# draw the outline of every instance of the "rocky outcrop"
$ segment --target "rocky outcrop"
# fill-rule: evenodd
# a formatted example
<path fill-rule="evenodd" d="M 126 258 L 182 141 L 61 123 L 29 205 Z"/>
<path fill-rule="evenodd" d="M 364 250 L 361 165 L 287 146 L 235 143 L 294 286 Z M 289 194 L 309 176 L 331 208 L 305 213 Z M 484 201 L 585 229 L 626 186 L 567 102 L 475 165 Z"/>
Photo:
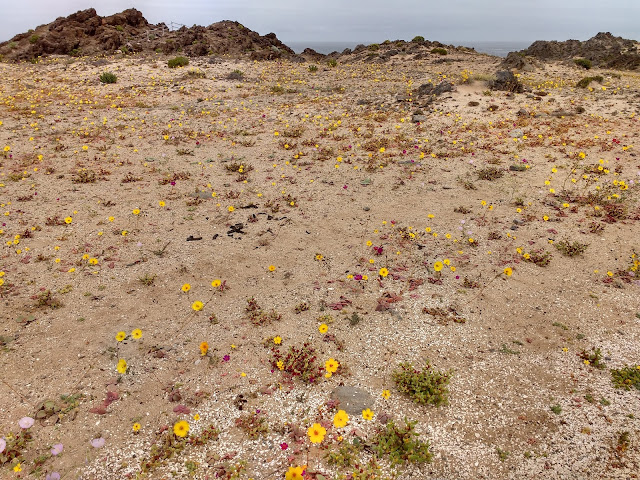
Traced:
<path fill-rule="evenodd" d="M 640 68 L 640 44 L 636 41 L 614 36 L 610 33 L 601 32 L 590 39 L 582 42 L 577 40 L 568 40 L 563 42 L 553 41 L 536 41 L 526 49 L 519 52 L 527 56 L 531 56 L 543 61 L 553 61 L 570 60 L 578 58 L 583 58 L 591 61 L 593 65 L 601 68 L 624 69 L 631 70 Z"/>
<path fill-rule="evenodd" d="M 94 8 L 89 8 L 65 17 L 60 17 L 50 24 L 42 25 L 31 31 L 17 35 L 7 42 L 0 43 L 0 54 L 4 59 L 12 61 L 25 61 L 45 55 L 90 55 L 111 54 L 118 50 L 123 53 L 144 52 L 161 52 L 165 54 L 179 53 L 190 56 L 216 55 L 247 56 L 253 59 L 276 59 L 293 55 L 293 51 L 277 39 L 276 35 L 272 33 L 262 36 L 237 22 L 221 21 L 205 27 L 201 26 L 183 27 L 175 31 L 169 31 L 165 24 L 150 25 L 139 10 L 131 9 L 106 17 L 98 16 Z"/>

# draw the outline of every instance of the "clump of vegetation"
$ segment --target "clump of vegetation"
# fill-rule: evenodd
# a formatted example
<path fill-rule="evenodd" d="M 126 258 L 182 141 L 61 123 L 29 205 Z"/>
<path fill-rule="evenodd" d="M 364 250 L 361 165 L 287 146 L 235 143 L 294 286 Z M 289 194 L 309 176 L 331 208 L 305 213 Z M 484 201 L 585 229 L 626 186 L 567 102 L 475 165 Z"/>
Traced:
<path fill-rule="evenodd" d="M 261 326 L 267 325 L 273 322 L 281 319 L 281 315 L 274 310 L 270 312 L 265 312 L 258 304 L 254 297 L 252 297 L 247 300 L 247 304 L 246 311 L 248 315 L 250 320 L 254 325 Z"/>
<path fill-rule="evenodd" d="M 32 44 L 34 44 L 38 42 L 39 38 L 39 36 L 35 34 L 34 34 L 29 37 L 29 42 Z"/>
<path fill-rule="evenodd" d="M 416 36 L 411 40 L 411 42 L 416 43 L 423 43 L 425 40 L 423 36 L 418 36 L 420 35 Z"/>
<path fill-rule="evenodd" d="M 559 415 L 562 411 L 562 407 L 558 404 L 551 406 L 550 409 L 554 414 Z"/>
<path fill-rule="evenodd" d="M 576 65 L 588 70 L 592 68 L 592 63 L 589 59 L 579 58 L 574 60 L 574 62 Z"/>
<path fill-rule="evenodd" d="M 405 418 L 404 420 L 405 426 L 396 425 L 392 420 L 388 422 L 384 428 L 379 430 L 373 441 L 373 450 L 380 456 L 387 455 L 392 466 L 403 463 L 410 463 L 414 464 L 427 463 L 431 462 L 433 456 L 429 449 L 430 445 L 428 441 L 424 442 L 419 439 L 419 435 L 415 431 L 416 421 L 409 421 Z"/>
<path fill-rule="evenodd" d="M 285 89 L 281 86 L 280 85 L 276 85 L 271 87 L 271 93 L 277 94 L 281 94 L 285 93 Z"/>
<path fill-rule="evenodd" d="M 268 424 L 264 413 L 260 410 L 255 410 L 254 412 L 248 413 L 235 419 L 235 425 L 242 430 L 252 439 L 258 438 L 259 436 L 267 434 L 269 430 Z"/>
<path fill-rule="evenodd" d="M 563 253 L 563 255 L 571 257 L 577 256 L 583 254 L 586 250 L 590 244 L 585 244 L 575 241 L 571 243 L 567 240 L 562 240 L 554 244 L 557 249 Z"/>
<path fill-rule="evenodd" d="M 306 341 L 301 347 L 290 346 L 288 350 L 284 355 L 280 350 L 274 347 L 272 350 L 271 364 L 273 368 L 284 372 L 292 378 L 298 377 L 303 381 L 311 384 L 323 375 L 323 368 L 315 364 L 317 359 L 314 348 Z"/>
<path fill-rule="evenodd" d="M 440 47 L 436 47 L 431 50 L 431 53 L 436 54 L 443 55 L 447 55 L 448 53 L 446 49 Z"/>
<path fill-rule="evenodd" d="M 13 460 L 21 458 L 28 445 L 33 439 L 30 429 L 21 429 L 21 431 L 16 434 L 8 434 L 5 439 L 6 443 L 4 451 L 0 452 L 0 466 L 2 466 L 13 461 Z"/>
<path fill-rule="evenodd" d="M 35 302 L 35 308 L 42 308 L 47 307 L 53 310 L 63 307 L 63 303 L 59 300 L 55 298 L 53 293 L 49 290 L 46 290 L 39 294 L 31 297 Z"/>
<path fill-rule="evenodd" d="M 375 44 L 375 43 L 368 46 L 369 51 L 375 51 L 379 50 L 380 47 L 379 44 Z"/>
<path fill-rule="evenodd" d="M 408 395 L 417 403 L 426 404 L 437 406 L 448 404 L 448 385 L 452 371 L 442 372 L 433 370 L 429 362 L 427 361 L 423 370 L 416 370 L 411 363 L 405 362 L 399 364 L 400 368 L 392 373 L 392 377 L 399 391 Z"/>
<path fill-rule="evenodd" d="M 325 456 L 328 464 L 343 468 L 350 468 L 355 466 L 358 461 L 358 455 L 363 449 L 363 443 L 358 441 L 359 442 L 340 444 L 338 450 L 329 450 Z"/>
<path fill-rule="evenodd" d="M 185 57 L 181 56 L 179 56 L 168 60 L 168 67 L 171 68 L 183 67 L 189 64 L 189 59 Z"/>
<path fill-rule="evenodd" d="M 490 166 L 482 169 L 477 172 L 478 177 L 479 179 L 492 181 L 503 176 L 504 172 L 503 170 L 497 167 Z"/>
<path fill-rule="evenodd" d="M 316 65 L 309 65 L 308 68 L 309 71 L 312 72 L 317 72 L 318 68 Z"/>
<path fill-rule="evenodd" d="M 192 69 L 187 72 L 188 76 L 192 78 L 206 78 L 206 74 L 207 73 L 202 70 L 198 69 Z"/>
<path fill-rule="evenodd" d="M 244 79 L 244 72 L 238 69 L 236 69 L 228 74 L 226 78 L 230 80 L 240 80 Z"/>
<path fill-rule="evenodd" d="M 112 84 L 117 82 L 117 77 L 114 73 L 110 72 L 103 72 L 99 77 L 100 82 L 106 84 Z"/>
<path fill-rule="evenodd" d="M 588 364 L 593 366 L 599 369 L 603 369 L 607 366 L 602 362 L 602 356 L 600 348 L 592 348 L 591 351 L 584 350 L 578 355 L 583 361 L 588 362 Z"/>
<path fill-rule="evenodd" d="M 140 277 L 139 280 L 140 283 L 145 286 L 151 286 L 155 283 L 156 275 L 154 274 L 144 274 L 146 275 Z"/>
<path fill-rule="evenodd" d="M 337 61 L 334 59 L 330 59 L 327 63 L 329 67 L 333 67 L 332 68 L 337 66 Z"/>
<path fill-rule="evenodd" d="M 612 381 L 616 389 L 617 388 L 622 388 L 626 390 L 631 390 L 632 386 L 639 390 L 640 390 L 640 365 L 636 367 L 626 366 L 620 369 L 611 369 Z"/>
<path fill-rule="evenodd" d="M 295 313 L 298 314 L 302 312 L 307 311 L 310 309 L 310 305 L 306 302 L 302 302 L 295 307 Z"/>
<path fill-rule="evenodd" d="M 596 81 L 596 82 L 600 83 L 604 80 L 603 77 L 598 75 L 599 76 L 591 76 L 585 77 L 578 82 L 576 83 L 576 87 L 581 88 L 587 88 L 592 81 Z"/>
<path fill-rule="evenodd" d="M 538 266 L 545 267 L 549 265 L 553 256 L 548 252 L 543 249 L 537 250 L 529 252 L 523 255 L 523 259 L 528 262 L 533 263 Z"/>

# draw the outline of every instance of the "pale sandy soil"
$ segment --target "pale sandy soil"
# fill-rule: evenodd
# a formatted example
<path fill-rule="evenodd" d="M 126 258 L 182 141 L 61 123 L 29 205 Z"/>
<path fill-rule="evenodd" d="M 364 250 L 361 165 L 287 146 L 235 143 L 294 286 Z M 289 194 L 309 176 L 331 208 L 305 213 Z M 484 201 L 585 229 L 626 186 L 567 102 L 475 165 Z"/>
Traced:
<path fill-rule="evenodd" d="M 631 268 L 640 246 L 639 74 L 589 71 L 605 78 L 590 89 L 574 88 L 586 72 L 567 65 L 547 65 L 520 77 L 532 94 L 489 93 L 485 78 L 496 71 L 498 58 L 457 54 L 449 62 L 393 60 L 383 65 L 341 62 L 313 73 L 303 64 L 195 60 L 185 69 L 167 69 L 166 58 L 131 57 L 95 67 L 90 59 L 71 62 L 64 58 L 33 65 L 0 65 L 0 148 L 11 147 L 0 161 L 2 320 L 0 438 L 19 433 L 18 419 L 35 416 L 41 403 L 49 398 L 68 410 L 36 421 L 22 456 L 22 472 L 14 472 L 15 460 L 2 465 L 0 478 L 37 478 L 35 459 L 60 442 L 64 452 L 46 459 L 39 472 L 85 479 L 188 478 L 188 467 L 196 468 L 193 478 L 223 478 L 221 466 L 247 462 L 239 478 L 283 478 L 289 466 L 308 465 L 308 478 L 348 478 L 354 468 L 329 466 L 323 454 L 358 437 L 372 438 L 381 417 L 416 420 L 420 439 L 431 443 L 432 463 L 391 470 L 385 457 L 378 478 L 427 479 L 636 478 L 640 467 L 640 390 L 614 389 L 609 368 L 640 365 L 640 284 Z M 402 361 L 421 366 L 427 358 L 439 370 L 453 370 L 447 407 L 420 406 L 396 390 L 391 374 Z M 290 382 L 270 363 L 274 336 L 282 337 L 281 351 L 308 341 L 316 350 L 319 366 L 332 357 L 342 365 L 336 374 L 313 383 Z M 179 420 L 188 420 L 194 439 L 210 424 L 221 430 L 218 439 L 190 446 L 144 476 L 138 474 L 154 443 Z M 336 429 L 328 401 L 337 385 L 357 386 L 371 393 L 372 422 L 353 414 L 346 428 Z M 429 80 L 437 83 L 446 77 L 458 87 L 429 104 L 396 100 Z M 269 432 L 253 440 L 235 425 L 235 419 L 258 408 L 266 419 Z M 266 326 L 253 326 L 244 310 L 250 297 L 282 318 Z M 323 421 L 328 434 L 318 447 L 290 432 Z M 589 245 L 581 256 L 566 257 L 554 246 L 563 240 Z M 600 347 L 606 369 L 586 365 L 578 354 Z M 547 267 L 527 262 L 523 255 L 541 250 L 553 255 Z M 423 308 L 452 308 L 464 324 L 423 312 Z M 102 85 L 96 77 L 107 69 L 119 76 L 117 84 Z M 37 302 L 47 289 L 62 305 L 55 309 Z M 494 166 L 502 176 L 493 180 L 479 179 L 479 171 Z M 320 315 L 333 317 L 326 334 L 319 333 Z M 109 392 L 117 392 L 105 412 L 95 413 Z M 123 376 L 116 371 L 117 359 L 125 359 L 130 369 Z M 418 125 L 410 119 L 419 106 L 427 119 Z M 225 79 L 236 68 L 245 73 L 243 82 Z M 96 175 L 95 183 L 77 183 L 82 172 Z M 77 403 L 62 405 L 60 395 L 79 395 Z M 225 282 L 223 292 L 210 286 L 215 278 Z M 203 340 L 211 346 L 205 358 L 198 348 Z M 121 330 L 130 336 L 119 344 L 114 337 Z M 91 447 L 95 438 L 105 438 L 103 448 Z M 205 303 L 201 312 L 191 310 L 194 301 Z M 142 329 L 141 339 L 131 339 L 132 329 Z M 176 406 L 185 405 L 191 413 L 174 413 Z M 362 319 L 355 326 L 348 320 L 355 313 Z M 437 274 L 434 263 L 449 263 Z M 310 309 L 294 312 L 305 301 Z M 628 445 L 618 441 L 628 431 Z"/>

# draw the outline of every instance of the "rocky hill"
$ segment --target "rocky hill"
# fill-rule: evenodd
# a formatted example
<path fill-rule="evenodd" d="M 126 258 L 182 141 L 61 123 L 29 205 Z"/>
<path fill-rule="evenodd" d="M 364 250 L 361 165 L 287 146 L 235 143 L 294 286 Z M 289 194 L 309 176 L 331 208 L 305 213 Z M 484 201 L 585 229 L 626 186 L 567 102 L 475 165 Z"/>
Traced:
<path fill-rule="evenodd" d="M 614 36 L 610 33 L 601 32 L 587 41 L 569 40 L 563 42 L 553 41 L 536 41 L 526 49 L 518 52 L 527 56 L 531 56 L 543 61 L 569 60 L 579 58 L 589 59 L 595 67 L 632 70 L 640 68 L 640 44 L 636 41 Z"/>
<path fill-rule="evenodd" d="M 88 55 L 111 54 L 117 51 L 123 53 L 146 52 L 157 52 L 165 54 L 181 53 L 192 56 L 199 56 L 209 54 L 239 56 L 248 56 L 252 59 L 274 59 L 294 54 L 292 50 L 277 39 L 276 35 L 272 33 L 262 36 L 238 23 L 231 21 L 222 21 L 206 26 L 183 27 L 178 30 L 170 31 L 165 24 L 151 25 L 137 9 L 129 9 L 114 15 L 103 17 L 98 15 L 94 9 L 90 8 L 65 17 L 60 17 L 53 22 L 15 36 L 7 42 L 0 43 L 0 55 L 7 61 L 25 61 L 45 55 Z"/>

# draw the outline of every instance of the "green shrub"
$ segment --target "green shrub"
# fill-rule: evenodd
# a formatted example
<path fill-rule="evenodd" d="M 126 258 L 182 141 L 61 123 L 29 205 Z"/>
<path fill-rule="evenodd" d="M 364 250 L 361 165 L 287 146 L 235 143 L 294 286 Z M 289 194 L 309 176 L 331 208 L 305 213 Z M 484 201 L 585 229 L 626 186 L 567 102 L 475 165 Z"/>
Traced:
<path fill-rule="evenodd" d="M 640 365 L 636 367 L 626 366 L 624 368 L 611 370 L 612 380 L 613 383 L 616 388 L 622 388 L 629 391 L 633 386 L 640 391 Z"/>
<path fill-rule="evenodd" d="M 168 61 L 168 67 L 171 68 L 183 67 L 189 64 L 189 59 L 185 57 L 181 56 L 178 56 Z"/>
<path fill-rule="evenodd" d="M 331 67 L 336 67 L 337 65 L 337 61 L 335 59 L 331 59 L 326 63 Z"/>
<path fill-rule="evenodd" d="M 114 73 L 110 72 L 103 72 L 100 76 L 99 78 L 102 83 L 108 83 L 106 84 L 116 83 L 117 81 L 117 77 Z"/>
<path fill-rule="evenodd" d="M 411 41 L 411 42 L 416 43 L 423 43 L 425 40 L 423 36 L 415 36 Z"/>
<path fill-rule="evenodd" d="M 7 45 L 9 49 L 13 50 L 14 49 L 17 47 L 17 43 L 13 41 L 11 43 L 10 41 L 8 45 Z"/>
<path fill-rule="evenodd" d="M 309 65 L 308 68 L 310 72 L 316 72 L 318 69 L 319 68 L 315 65 Z"/>
<path fill-rule="evenodd" d="M 440 47 L 436 47 L 431 50 L 431 53 L 436 54 L 443 55 L 447 55 L 447 53 L 448 53 L 446 49 Z"/>
<path fill-rule="evenodd" d="M 587 88 L 592 81 L 595 81 L 600 83 L 604 80 L 602 76 L 598 75 L 599 76 L 594 76 L 586 77 L 577 82 L 576 87 L 581 88 Z"/>
<path fill-rule="evenodd" d="M 80 54 L 80 50 L 78 48 L 74 48 L 76 49 L 72 49 L 69 53 L 69 56 L 76 57 L 78 57 Z"/>
<path fill-rule="evenodd" d="M 29 37 L 29 41 L 31 44 L 35 44 L 39 40 L 39 36 L 35 34 Z"/>
<path fill-rule="evenodd" d="M 423 371 L 415 370 L 413 365 L 407 362 L 400 363 L 400 368 L 392 373 L 392 377 L 399 391 L 408 394 L 415 402 L 423 404 L 430 404 L 436 406 L 448 404 L 448 391 L 447 386 L 449 382 L 452 371 L 444 372 L 434 371 L 427 360 Z"/>
<path fill-rule="evenodd" d="M 371 51 L 375 51 L 379 50 L 380 46 L 377 44 L 372 44 L 368 46 L 368 49 Z"/>
<path fill-rule="evenodd" d="M 592 65 L 592 63 L 590 60 L 582 58 L 578 58 L 580 59 L 575 59 L 574 62 L 577 65 L 583 67 L 583 68 L 588 70 L 591 69 Z"/>
<path fill-rule="evenodd" d="M 373 440 L 374 450 L 378 456 L 388 455 L 392 466 L 402 463 L 430 463 L 433 455 L 429 450 L 429 442 L 424 442 L 418 439 L 418 434 L 413 430 L 417 422 L 413 421 L 408 421 L 404 418 L 405 426 L 396 426 L 393 421 L 389 421 L 384 428 L 379 431 Z"/>
<path fill-rule="evenodd" d="M 117 31 L 122 32 L 124 31 L 124 29 L 122 25 L 118 25 L 115 27 Z"/>

